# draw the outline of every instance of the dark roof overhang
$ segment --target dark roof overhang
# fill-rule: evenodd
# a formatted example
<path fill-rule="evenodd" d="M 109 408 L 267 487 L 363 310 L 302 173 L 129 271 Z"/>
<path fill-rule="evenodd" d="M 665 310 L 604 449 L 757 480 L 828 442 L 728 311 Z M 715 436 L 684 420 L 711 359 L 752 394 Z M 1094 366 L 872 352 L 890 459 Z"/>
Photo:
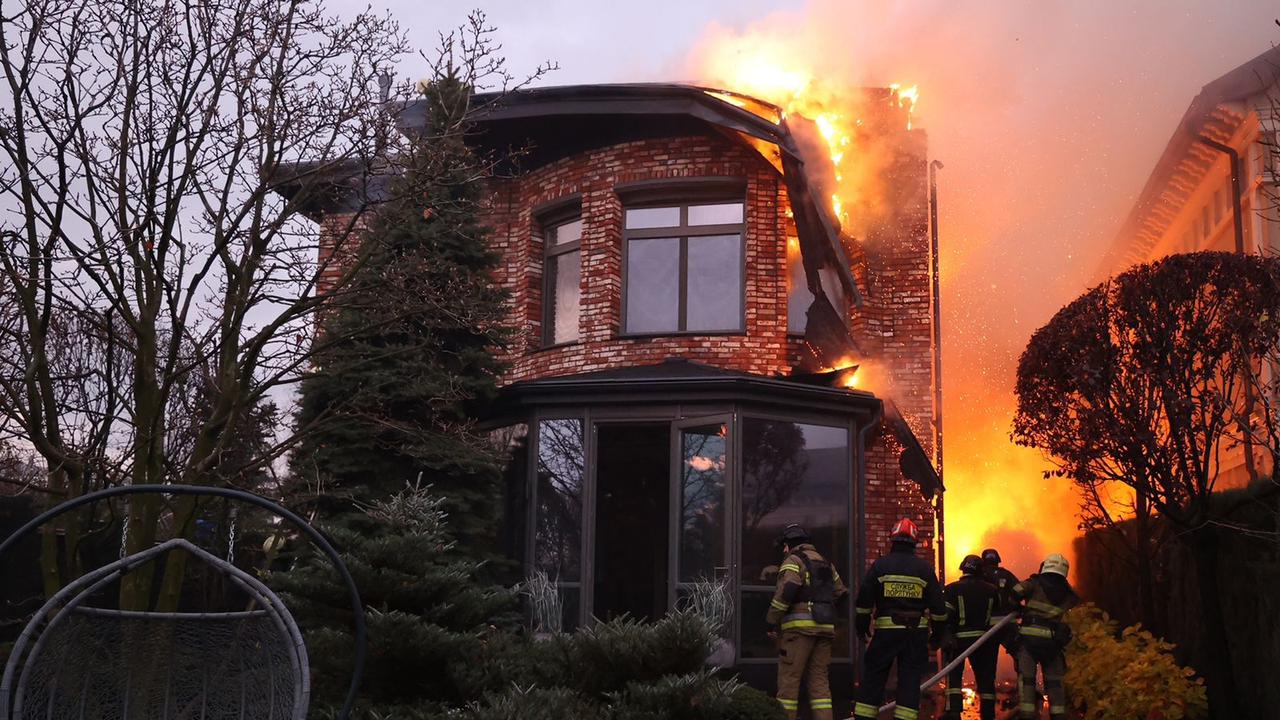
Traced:
<path fill-rule="evenodd" d="M 724 369 L 681 359 L 670 359 L 661 363 L 517 382 L 502 388 L 492 416 L 509 417 L 531 408 L 562 408 L 596 405 L 715 403 L 749 403 L 808 412 L 823 412 L 853 417 L 860 425 L 879 417 L 882 401 L 869 392 L 828 386 L 818 381 L 804 381 L 783 377 L 771 377 Z"/>
<path fill-rule="evenodd" d="M 904 476 L 915 482 L 920 488 L 922 496 L 927 500 L 932 500 L 935 495 L 946 491 L 941 478 L 920 443 L 918 438 L 895 403 L 891 400 L 885 403 L 884 420 L 903 448 L 899 458 L 899 466 Z"/>
<path fill-rule="evenodd" d="M 784 412 L 825 413 L 852 418 L 859 428 L 881 421 L 902 447 L 898 462 L 903 475 L 917 484 L 926 500 L 946 490 L 919 441 L 894 402 L 881 400 L 869 392 L 835 386 L 842 373 L 832 372 L 772 377 L 719 368 L 674 357 L 661 363 L 523 381 L 503 387 L 487 424 L 498 425 L 526 416 L 533 410 L 567 410 L 596 405 L 669 405 L 746 403 Z"/>

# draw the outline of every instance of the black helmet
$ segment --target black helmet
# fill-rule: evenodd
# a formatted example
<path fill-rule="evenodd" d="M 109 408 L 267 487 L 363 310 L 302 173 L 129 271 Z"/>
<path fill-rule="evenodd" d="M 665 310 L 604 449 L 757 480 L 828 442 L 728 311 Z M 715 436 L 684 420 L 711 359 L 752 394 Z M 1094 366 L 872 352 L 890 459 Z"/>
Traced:
<path fill-rule="evenodd" d="M 1001 557 L 997 550 L 993 548 L 989 548 L 982 551 L 981 558 L 983 562 L 999 565 L 1001 562 Z"/>
<path fill-rule="evenodd" d="M 980 574 L 982 569 L 982 558 L 976 555 L 966 555 L 958 567 L 963 575 Z"/>
<path fill-rule="evenodd" d="M 803 527 L 798 524 L 790 524 L 783 529 L 776 542 L 777 547 L 781 548 L 782 546 L 787 545 L 794 547 L 798 545 L 811 542 L 811 538 L 809 534 Z"/>

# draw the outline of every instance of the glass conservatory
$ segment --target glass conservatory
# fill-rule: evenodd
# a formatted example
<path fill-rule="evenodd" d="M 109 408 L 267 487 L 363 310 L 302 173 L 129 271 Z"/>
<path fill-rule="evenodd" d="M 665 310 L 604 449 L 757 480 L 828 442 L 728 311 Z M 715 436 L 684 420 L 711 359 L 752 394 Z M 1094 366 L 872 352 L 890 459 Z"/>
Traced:
<path fill-rule="evenodd" d="M 853 575 L 852 558 L 862 556 L 859 528 L 862 430 L 878 420 L 881 402 L 868 393 L 724 370 L 681 360 L 661 364 L 516 383 L 505 390 L 498 433 L 508 444 L 506 546 L 530 571 L 543 570 L 557 584 L 563 598 L 565 628 L 621 616 L 652 620 L 678 605 L 691 583 L 710 578 L 727 582 L 735 601 L 735 619 L 726 633 L 738 664 L 773 662 L 777 651 L 765 634 L 764 619 L 774 586 L 766 569 L 781 562 L 773 541 L 790 522 L 805 525 L 819 547 L 847 577 Z M 853 654 L 846 622 L 834 655 L 847 659 Z"/>

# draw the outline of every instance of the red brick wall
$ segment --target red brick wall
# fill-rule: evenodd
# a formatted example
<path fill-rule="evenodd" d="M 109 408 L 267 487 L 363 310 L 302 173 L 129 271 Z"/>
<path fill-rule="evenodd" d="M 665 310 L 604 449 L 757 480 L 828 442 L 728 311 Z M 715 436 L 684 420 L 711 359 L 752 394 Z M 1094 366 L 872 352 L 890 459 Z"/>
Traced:
<path fill-rule="evenodd" d="M 488 208 L 492 242 L 503 258 L 495 280 L 510 289 L 511 325 L 520 331 L 509 352 L 506 382 L 658 362 L 675 355 L 720 367 L 761 374 L 785 373 L 798 362 L 800 342 L 787 336 L 786 242 L 796 231 L 786 212 L 787 195 L 778 173 L 752 150 L 715 135 L 629 142 L 567 158 L 491 186 Z M 694 335 L 620 338 L 622 298 L 622 207 L 614 186 L 635 181 L 691 177 L 741 177 L 747 179 L 746 244 L 746 333 L 731 335 Z M 933 385 L 930 269 L 924 134 L 904 131 L 892 143 L 885 176 L 888 211 L 850 253 L 856 274 L 866 294 L 862 308 L 850 308 L 855 337 L 877 366 L 874 378 L 879 385 L 865 388 L 897 403 L 928 454 L 932 452 Z M 579 343 L 551 348 L 542 348 L 542 242 L 533 209 L 580 195 L 584 225 L 581 243 L 582 279 Z M 866 462 L 867 560 L 887 551 L 886 535 L 893 522 L 903 514 L 916 520 L 927 537 L 920 554 L 932 557 L 933 513 L 914 484 L 902 477 L 897 463 L 901 447 L 889 432 L 872 432 Z"/>
<path fill-rule="evenodd" d="M 930 458 L 933 452 L 933 409 L 932 294 L 925 135 L 919 131 L 905 131 L 886 139 L 883 190 L 886 210 L 862 241 L 861 259 L 866 299 L 854 320 L 855 332 L 864 348 L 875 355 L 876 377 L 884 387 L 869 388 L 896 404 Z M 905 515 L 918 522 L 926 540 L 919 545 L 920 555 L 933 559 L 934 513 L 915 485 L 902 478 L 897 460 L 902 449 L 890 433 L 880 432 L 869 448 L 867 460 L 867 549 L 869 561 L 888 551 L 887 532 L 897 518 Z"/>
<path fill-rule="evenodd" d="M 491 205 L 492 240 L 505 258 L 498 280 L 512 290 L 511 319 L 520 334 L 508 358 L 511 368 L 506 380 L 512 381 L 658 362 L 674 355 L 716 366 L 760 374 L 782 373 L 790 369 L 799 350 L 799 341 L 787 338 L 785 250 L 786 237 L 794 234 L 794 225 L 780 210 L 781 181 L 776 172 L 753 151 L 715 136 L 634 141 L 558 161 L 495 187 Z M 746 334 L 620 338 L 622 302 L 622 206 L 614 187 L 634 181 L 718 176 L 747 178 L 745 246 L 746 274 Z M 580 194 L 584 224 L 581 246 L 582 278 L 578 343 L 542 349 L 542 240 L 532 209 Z"/>

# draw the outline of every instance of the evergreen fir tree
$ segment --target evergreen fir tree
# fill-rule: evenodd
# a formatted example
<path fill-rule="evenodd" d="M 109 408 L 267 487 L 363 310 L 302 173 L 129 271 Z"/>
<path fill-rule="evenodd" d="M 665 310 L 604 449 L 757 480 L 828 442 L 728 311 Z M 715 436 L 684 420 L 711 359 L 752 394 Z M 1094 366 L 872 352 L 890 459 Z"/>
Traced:
<path fill-rule="evenodd" d="M 358 512 L 343 514 L 339 524 L 323 526 L 339 548 L 359 590 L 368 618 L 368 655 L 356 718 L 433 718 L 470 700 L 474 694 L 471 665 L 485 643 L 497 633 L 512 633 L 519 623 L 515 591 L 477 582 L 480 562 L 464 559 L 447 533 L 441 499 L 428 494 L 428 488 L 411 486 Z M 308 552 L 287 572 L 274 572 L 269 581 L 282 595 L 305 633 L 312 670 L 312 717 L 331 717 L 341 705 L 350 682 L 353 659 L 350 608 L 346 587 L 324 558 Z"/>
<path fill-rule="evenodd" d="M 717 634 L 704 617 L 690 610 L 677 611 L 649 624 L 625 618 L 583 628 L 574 633 L 537 638 L 521 630 L 516 591 L 483 583 L 480 563 L 461 556 L 448 534 L 440 500 L 415 485 L 324 528 L 338 545 L 360 591 L 368 617 L 368 660 L 354 720 L 778 720 L 783 716 L 775 700 L 710 671 L 704 664 Z M 348 592 L 325 559 L 308 551 L 286 572 L 272 573 L 269 583 L 281 593 L 303 630 L 311 663 L 313 696 L 311 718 L 334 718 L 349 686 L 353 655 Z"/>
<path fill-rule="evenodd" d="M 321 342 L 332 343 L 317 355 L 315 374 L 302 383 L 298 423 L 306 438 L 293 455 L 293 475 L 344 503 L 368 503 L 397 491 L 407 479 L 422 477 L 445 498 L 445 509 L 455 519 L 452 527 L 465 552 L 476 552 L 481 539 L 490 538 L 499 503 L 500 456 L 472 421 L 495 396 L 500 366 L 492 351 L 506 340 L 504 295 L 490 280 L 499 258 L 487 246 L 479 208 L 486 165 L 468 148 L 464 138 L 470 87 L 447 75 L 426 87 L 427 125 L 423 135 L 414 139 L 400 163 L 405 170 L 393 186 L 390 200 L 377 210 L 365 241 L 372 244 L 369 259 L 335 304 L 336 310 L 322 330 Z"/>

